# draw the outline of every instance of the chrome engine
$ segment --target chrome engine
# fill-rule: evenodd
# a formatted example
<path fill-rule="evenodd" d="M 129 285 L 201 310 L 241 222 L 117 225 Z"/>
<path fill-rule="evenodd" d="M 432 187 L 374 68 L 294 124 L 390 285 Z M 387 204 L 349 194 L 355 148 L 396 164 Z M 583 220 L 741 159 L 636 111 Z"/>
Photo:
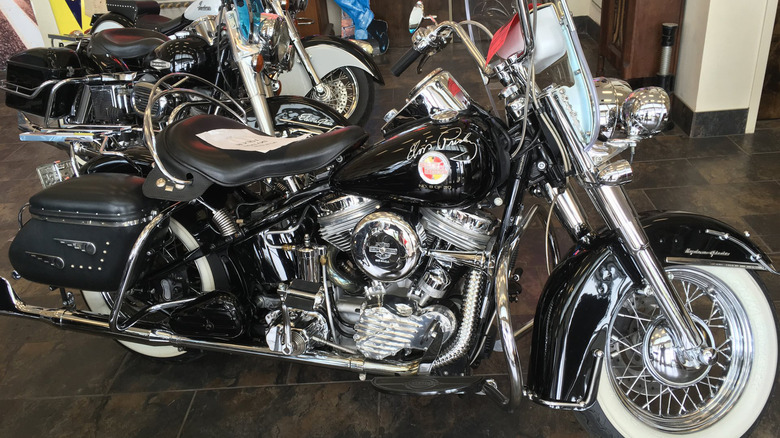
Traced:
<path fill-rule="evenodd" d="M 488 212 L 475 209 L 420 209 L 418 214 L 382 208 L 382 203 L 372 199 L 348 195 L 325 199 L 318 204 L 319 237 L 337 248 L 354 268 L 349 276 L 335 267 L 328 275 L 337 284 L 335 298 L 340 330 L 347 335 L 340 338 L 340 345 L 354 348 L 365 357 L 380 360 L 416 352 L 424 352 L 433 345 L 442 346 L 458 329 L 462 303 L 455 290 L 466 270 L 451 260 L 438 260 L 432 250 L 470 252 L 482 252 L 489 248 L 499 221 Z M 350 279 L 352 287 L 344 288 L 346 278 Z M 279 334 L 269 332 L 269 339 Z"/>

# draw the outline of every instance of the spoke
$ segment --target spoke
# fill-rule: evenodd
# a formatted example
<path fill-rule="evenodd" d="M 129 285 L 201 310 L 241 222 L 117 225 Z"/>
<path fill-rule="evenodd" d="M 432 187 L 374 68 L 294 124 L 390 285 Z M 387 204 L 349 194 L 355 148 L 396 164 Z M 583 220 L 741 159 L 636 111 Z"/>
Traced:
<path fill-rule="evenodd" d="M 705 401 L 704 397 L 703 396 L 700 391 L 698 383 L 697 384 L 693 386 L 695 387 L 701 402 L 704 403 Z"/>
<path fill-rule="evenodd" d="M 635 348 L 640 346 L 641 342 L 631 345 L 626 342 L 622 340 L 618 339 L 616 342 L 626 347 L 626 348 L 623 349 L 615 352 L 615 353 L 620 354 L 624 352 L 629 350 L 633 351 L 638 354 L 641 354 L 641 352 Z"/>
<path fill-rule="evenodd" d="M 635 305 L 632 305 L 631 310 L 634 314 L 635 318 L 639 323 L 641 327 L 643 332 L 644 332 L 648 331 L 643 322 L 650 322 L 650 320 L 648 319 L 644 319 L 640 317 L 636 309 Z"/>
<path fill-rule="evenodd" d="M 716 314 L 718 309 L 715 300 L 711 300 L 711 307 L 708 319 L 707 320 L 707 324 L 708 326 L 712 322 L 713 318 Z M 718 318 L 722 318 L 722 315 L 721 317 Z"/>
<path fill-rule="evenodd" d="M 641 372 L 640 370 L 640 376 L 637 376 L 632 384 L 630 388 L 628 388 L 626 395 L 628 395 L 628 392 L 631 392 L 637 383 L 641 380 L 645 380 L 641 378 L 642 373 L 647 370 L 646 369 L 644 366 Z"/>
<path fill-rule="evenodd" d="M 678 416 L 687 411 L 684 406 L 685 402 L 689 397 L 689 393 L 690 387 L 686 387 L 684 390 L 684 395 L 682 400 L 680 403 L 680 409 L 677 414 Z"/>

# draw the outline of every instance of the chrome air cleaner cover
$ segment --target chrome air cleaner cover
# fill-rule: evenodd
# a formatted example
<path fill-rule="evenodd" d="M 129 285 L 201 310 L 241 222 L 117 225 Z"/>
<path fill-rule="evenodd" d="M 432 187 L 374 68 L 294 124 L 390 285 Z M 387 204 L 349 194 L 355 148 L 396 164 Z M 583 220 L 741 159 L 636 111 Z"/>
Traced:
<path fill-rule="evenodd" d="M 421 236 L 422 231 L 417 230 L 403 218 L 397 214 L 389 212 L 379 211 L 368 215 L 361 220 L 354 229 L 352 240 L 352 253 L 354 260 L 360 269 L 372 279 L 380 281 L 395 281 L 409 276 L 418 266 L 422 255 Z"/>

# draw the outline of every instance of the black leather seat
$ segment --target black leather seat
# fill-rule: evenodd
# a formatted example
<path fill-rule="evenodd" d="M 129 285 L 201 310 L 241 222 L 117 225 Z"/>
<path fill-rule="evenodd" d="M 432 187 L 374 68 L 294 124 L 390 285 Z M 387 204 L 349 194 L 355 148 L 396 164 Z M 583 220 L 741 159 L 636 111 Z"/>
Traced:
<path fill-rule="evenodd" d="M 120 58 L 136 58 L 148 55 L 150 53 L 161 44 L 168 40 L 167 36 L 159 32 L 147 29 L 129 28 L 118 28 L 114 29 L 106 29 L 92 36 L 88 46 L 88 52 L 93 55 L 100 56 L 112 56 Z"/>
<path fill-rule="evenodd" d="M 228 149 L 229 145 L 222 144 L 220 149 L 197 136 L 210 130 L 225 129 L 250 130 L 254 135 L 266 137 L 266 135 L 234 120 L 212 115 L 200 115 L 185 119 L 170 126 L 157 136 L 157 144 L 158 154 L 165 167 L 176 176 L 183 177 L 188 173 L 198 173 L 215 183 L 225 186 L 239 186 L 270 177 L 279 177 L 306 173 L 325 167 L 347 150 L 362 145 L 369 136 L 361 127 L 352 126 L 300 140 L 267 152 L 262 152 Z"/>
<path fill-rule="evenodd" d="M 172 34 L 183 29 L 188 24 L 192 21 L 185 19 L 182 15 L 172 19 L 159 15 L 140 15 L 135 23 L 138 28 L 153 30 L 168 35 Z"/>

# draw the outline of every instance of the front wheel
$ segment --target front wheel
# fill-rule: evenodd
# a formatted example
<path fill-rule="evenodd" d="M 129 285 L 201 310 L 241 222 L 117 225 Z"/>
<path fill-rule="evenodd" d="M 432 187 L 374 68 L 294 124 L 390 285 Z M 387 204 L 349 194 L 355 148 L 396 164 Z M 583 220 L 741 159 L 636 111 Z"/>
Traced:
<path fill-rule="evenodd" d="M 355 67 L 341 67 L 330 72 L 321 78 L 325 89 L 323 93 L 318 93 L 314 88 L 305 96 L 324 103 L 334 109 L 345 117 L 351 125 L 364 125 L 370 115 L 375 96 L 374 84 L 372 79 L 367 72 Z"/>
<path fill-rule="evenodd" d="M 771 393 L 777 370 L 778 346 L 776 319 L 764 286 L 754 273 L 741 269 L 716 267 L 675 266 L 666 269 L 692 318 L 704 336 L 705 342 L 717 352 L 714 364 L 696 369 L 683 368 L 679 365 L 658 304 L 652 296 L 641 291 L 631 291 L 623 296 L 609 326 L 608 344 L 597 394 L 597 401 L 590 410 L 577 414 L 581 423 L 593 436 L 660 437 L 665 436 L 738 437 L 746 434 L 757 421 Z"/>

